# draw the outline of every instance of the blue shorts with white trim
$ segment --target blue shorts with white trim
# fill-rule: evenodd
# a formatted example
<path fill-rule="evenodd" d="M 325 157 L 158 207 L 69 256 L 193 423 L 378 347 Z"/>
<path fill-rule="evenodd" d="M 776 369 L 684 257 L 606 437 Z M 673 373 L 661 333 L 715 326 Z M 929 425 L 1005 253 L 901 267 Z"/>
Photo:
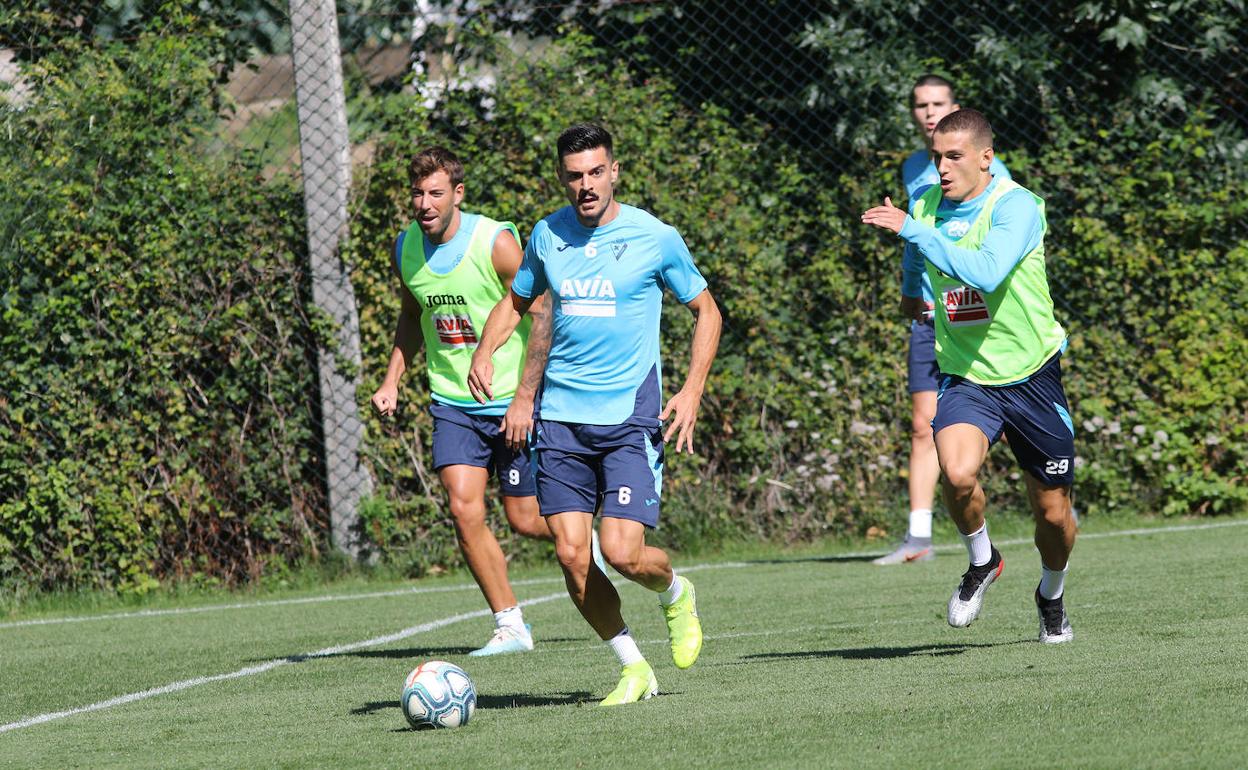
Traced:
<path fill-rule="evenodd" d="M 545 516 L 572 511 L 594 513 L 599 510 L 603 516 L 637 521 L 650 528 L 658 527 L 664 456 L 661 428 L 625 424 L 605 426 L 537 420 L 535 445 L 537 492 L 540 511 Z"/>
<path fill-rule="evenodd" d="M 1048 486 L 1071 486 L 1074 480 L 1074 431 L 1064 390 L 1059 352 L 1025 381 L 1001 386 L 982 386 L 955 375 L 944 375 L 938 397 L 936 415 L 932 424 L 934 434 L 954 424 L 970 424 L 979 428 L 993 445 L 1004 434 L 1012 451 L 1021 467 Z"/>

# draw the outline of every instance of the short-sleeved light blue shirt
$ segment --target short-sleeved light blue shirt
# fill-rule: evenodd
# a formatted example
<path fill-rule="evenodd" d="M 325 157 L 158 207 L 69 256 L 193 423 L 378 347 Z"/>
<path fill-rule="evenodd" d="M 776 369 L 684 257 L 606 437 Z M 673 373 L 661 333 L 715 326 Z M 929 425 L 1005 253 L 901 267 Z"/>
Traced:
<path fill-rule="evenodd" d="M 657 427 L 662 404 L 659 333 L 663 289 L 669 289 L 681 303 L 689 303 L 708 287 L 678 232 L 649 213 L 622 203 L 617 217 L 595 229 L 581 226 L 572 207 L 564 207 L 536 224 L 527 245 L 524 260 L 511 286 L 517 295 L 530 300 L 549 289 L 552 302 L 552 338 L 539 405 L 541 419 L 591 425 L 634 424 Z"/>

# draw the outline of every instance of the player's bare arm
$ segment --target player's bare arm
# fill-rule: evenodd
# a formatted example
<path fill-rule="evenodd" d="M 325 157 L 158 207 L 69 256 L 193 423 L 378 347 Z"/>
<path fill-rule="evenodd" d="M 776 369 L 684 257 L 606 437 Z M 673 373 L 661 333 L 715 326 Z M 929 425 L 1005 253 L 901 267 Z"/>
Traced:
<path fill-rule="evenodd" d="M 717 304 L 708 290 L 704 290 L 686 305 L 696 317 L 689 373 L 682 388 L 669 399 L 660 417 L 665 422 L 669 416 L 673 417 L 664 434 L 665 443 L 676 434 L 675 450 L 679 454 L 684 447 L 693 454 L 693 433 L 707 376 L 717 351 L 722 325 L 722 317 Z"/>
<path fill-rule="evenodd" d="M 535 298 L 528 309 L 528 314 L 532 321 L 526 351 L 525 363 L 516 391 L 500 426 L 508 446 L 517 451 L 525 448 L 533 426 L 533 408 L 537 390 L 541 383 L 551 342 L 551 322 L 548 301 L 544 294 Z"/>
<path fill-rule="evenodd" d="M 517 389 L 500 425 L 500 429 L 508 446 L 516 450 L 524 449 L 532 429 L 533 406 L 537 390 L 541 382 L 550 345 L 550 319 L 545 296 L 537 296 L 527 310 L 532 322 L 526 350 L 525 363 Z M 505 290 L 509 290 L 523 259 L 523 254 L 517 241 L 501 233 L 495 242 L 492 254 L 493 265 Z"/>
<path fill-rule="evenodd" d="M 871 208 L 863 214 L 861 219 L 863 223 L 889 230 L 899 235 L 905 223 L 907 215 L 905 211 L 893 205 L 890 197 L 886 196 L 883 205 Z"/>
<path fill-rule="evenodd" d="M 421 308 L 419 303 L 399 278 L 398 288 L 401 306 L 396 326 L 393 345 L 386 373 L 382 384 L 370 399 L 376 412 L 383 416 L 392 416 L 397 408 L 398 384 L 422 344 L 422 336 L 420 328 Z"/>
<path fill-rule="evenodd" d="M 509 289 L 507 294 L 492 309 L 487 321 L 477 348 L 473 355 L 467 383 L 471 394 L 480 403 L 485 403 L 493 398 L 492 385 L 493 369 L 492 356 L 512 334 L 534 301 L 517 295 L 514 290 Z"/>

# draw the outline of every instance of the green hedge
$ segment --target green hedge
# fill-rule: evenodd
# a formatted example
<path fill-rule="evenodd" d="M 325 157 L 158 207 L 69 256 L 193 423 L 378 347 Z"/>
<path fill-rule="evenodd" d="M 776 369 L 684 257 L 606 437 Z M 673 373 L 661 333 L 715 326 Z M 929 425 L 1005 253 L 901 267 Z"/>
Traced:
<path fill-rule="evenodd" d="M 1078 432 L 1078 489 L 1089 513 L 1118 508 L 1176 515 L 1243 512 L 1248 506 L 1248 395 L 1243 362 L 1248 360 L 1248 319 L 1236 310 L 1248 299 L 1248 242 L 1243 225 L 1248 215 L 1248 183 L 1241 164 L 1227 154 L 1234 146 L 1214 138 L 1210 116 L 1197 110 L 1179 130 L 1163 133 L 1131 121 L 1129 114 L 1108 125 L 1062 125 L 1052 145 L 1034 159 L 1020 157 L 1015 164 L 1030 184 L 1047 196 L 1053 232 L 1048 249 L 1056 298 L 1072 337 L 1068 380 Z"/>
<path fill-rule="evenodd" d="M 901 152 L 872 161 L 851 157 L 833 185 L 811 170 L 811 160 L 771 141 L 766 126 L 731 119 L 713 106 L 682 109 L 670 85 L 659 79 L 635 80 L 575 34 L 550 47 L 540 60 L 502 71 L 491 93 L 456 92 L 434 113 L 406 105 L 388 115 L 385 135 L 356 211 L 353 251 L 371 389 L 380 381 L 396 307 L 385 248 L 407 215 L 403 162 L 416 148 L 436 142 L 450 145 L 468 161 L 466 207 L 518 222 L 523 232 L 564 202 L 553 177 L 553 138 L 572 121 L 599 118 L 616 133 L 622 168 L 619 198 L 652 211 L 681 230 L 725 311 L 725 334 L 700 421 L 700 457 L 670 459 L 661 541 L 677 546 L 708 545 L 747 534 L 790 540 L 899 524 L 904 507 L 909 401 L 905 388 L 906 327 L 896 312 L 900 242 L 859 225 L 859 213 L 895 187 Z M 1209 117 L 1198 113 L 1164 142 L 1129 120 L 1102 127 L 1056 125 L 1053 142 L 1040 152 L 1009 154 L 1016 176 L 1049 199 L 1051 276 L 1060 316 L 1073 338 L 1065 369 L 1078 427 L 1080 509 L 1092 516 L 1114 509 L 1178 514 L 1244 511 L 1244 386 L 1231 363 L 1247 353 L 1244 322 L 1231 312 L 1248 281 L 1235 223 L 1243 218 L 1245 180 L 1218 173 L 1228 160 L 1206 151 Z M 370 512 L 370 526 L 406 561 L 453 550 L 438 491 L 426 471 L 407 461 L 428 432 L 419 377 L 406 384 L 407 411 L 394 425 L 373 423 L 381 493 Z M 994 451 L 987 482 L 994 510 L 1026 512 L 1023 484 L 1007 448 Z M 669 302 L 664 321 L 665 368 L 669 393 L 685 371 L 691 322 L 686 312 Z"/>
<path fill-rule="evenodd" d="M 189 21 L 125 44 L 71 47 L 41 62 L 33 103 L 3 112 L 3 129 L 31 141 L 0 143 L 0 228 L 5 285 L 0 308 L 0 582 L 10 585 L 97 585 L 139 591 L 164 578 L 235 582 L 321 555 L 326 543 L 312 332 L 298 190 L 283 178 L 267 181 L 255 156 L 223 157 L 210 140 L 218 96 L 213 76 L 220 34 Z M 361 406 L 384 375 L 398 304 L 388 262 L 393 236 L 409 217 L 404 166 L 413 150 L 436 141 L 454 147 L 468 162 L 466 208 L 517 222 L 523 233 L 564 202 L 554 176 L 554 138 L 574 120 L 601 119 L 616 133 L 623 200 L 650 210 L 682 231 L 725 313 L 725 333 L 699 422 L 697 457 L 670 457 L 660 542 L 691 549 L 747 536 L 794 541 L 902 522 L 910 403 L 905 388 L 906 325 L 896 316 L 900 242 L 859 224 L 859 213 L 896 188 L 901 151 L 826 157 L 800 153 L 778 141 L 770 127 L 708 105 L 688 106 L 662 77 L 639 78 L 577 34 L 567 34 L 523 66 L 503 67 L 490 91 L 454 91 L 432 112 L 406 94 L 353 94 L 354 124 L 376 148 L 373 164 L 359 170 L 346 252 L 359 302 L 364 353 Z M 1243 231 L 1248 184 L 1215 120 L 1195 110 L 1178 130 L 1155 132 L 1124 108 L 1094 125 L 1052 118 L 1046 145 L 1008 153 L 1014 176 L 1048 200 L 1050 273 L 1060 318 L 1072 335 L 1066 380 L 1077 428 L 1079 508 L 1091 517 L 1114 509 L 1171 515 L 1241 513 L 1248 507 L 1246 445 L 1248 330 L 1240 309 L 1248 297 L 1248 250 Z M 429 466 L 425 383 L 416 370 L 405 381 L 400 414 L 392 421 L 369 415 L 366 460 L 377 483 L 361 514 L 375 553 L 413 574 L 459 562 L 442 492 Z M 686 370 L 692 319 L 670 300 L 664 311 L 664 368 L 670 393 Z M 986 480 L 994 511 L 1025 511 L 1022 486 L 1007 450 L 996 450 Z M 547 554 L 533 543 L 507 542 L 519 558 Z"/>
<path fill-rule="evenodd" d="M 266 183 L 254 161 L 221 159 L 211 145 L 217 97 L 215 31 L 176 14 L 132 43 L 95 47 L 70 40 L 31 71 L 36 91 L 32 102 L 3 112 L 1 129 L 19 140 L 0 143 L 0 219 L 5 283 L 0 306 L 0 583 L 58 587 L 95 585 L 142 592 L 167 576 L 233 582 L 319 551 L 326 537 L 314 418 L 316 385 L 309 343 L 300 195 L 290 183 Z"/>

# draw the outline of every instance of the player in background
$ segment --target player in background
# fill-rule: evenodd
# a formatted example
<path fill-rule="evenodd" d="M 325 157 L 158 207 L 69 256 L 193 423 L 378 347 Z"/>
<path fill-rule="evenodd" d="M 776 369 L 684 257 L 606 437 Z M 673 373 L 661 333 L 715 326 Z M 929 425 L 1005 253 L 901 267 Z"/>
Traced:
<path fill-rule="evenodd" d="M 990 542 L 985 516 L 986 498 L 977 477 L 991 445 L 1003 435 L 1023 470 L 1035 523 L 1035 542 L 1041 557 L 1041 579 L 1034 596 L 1040 620 L 1039 641 L 1058 644 L 1074 637 L 1063 603 L 1065 575 L 1077 532 L 1070 505 L 1074 474 L 1074 430 L 1061 380 L 1060 358 L 1066 346 L 1066 334 L 1054 316 L 1044 257 L 1044 236 L 1047 230 L 1043 200 L 1010 180 L 994 176 L 990 170 L 994 154 L 992 128 L 982 113 L 967 109 L 948 114 L 935 128 L 932 151 L 941 182 L 918 192 L 908 215 L 889 200 L 863 213 L 862 222 L 899 234 L 905 242 L 902 312 L 915 319 L 923 313 L 921 274 L 926 271 L 936 297 L 936 352 L 942 379 L 933 427 L 945 502 L 966 546 L 971 563 L 949 600 L 947 620 L 954 627 L 968 626 L 979 614 L 986 590 L 1003 571 L 1003 558 Z"/>
<path fill-rule="evenodd" d="M 549 344 L 549 316 L 544 302 L 539 297 L 525 323 L 501 342 L 495 399 L 478 404 L 465 386 L 472 355 L 490 310 L 506 293 L 523 259 L 516 225 L 462 211 L 464 166 L 452 152 L 435 146 L 417 153 L 408 166 L 415 221 L 396 238 L 392 263 L 402 304 L 384 382 L 372 397 L 372 405 L 383 417 L 395 414 L 399 382 L 423 342 L 432 403 L 434 467 L 446 491 L 461 551 L 495 618 L 496 628 L 490 641 L 470 655 L 485 656 L 533 649 L 533 638 L 508 579 L 506 558 L 486 519 L 485 493 L 490 474 L 498 473 L 504 510 L 512 530 L 526 537 L 554 540 L 539 512 L 526 450 L 536 395 Z"/>
<path fill-rule="evenodd" d="M 672 656 L 678 669 L 693 665 L 703 643 L 693 583 L 674 572 L 667 553 L 645 543 L 645 532 L 658 526 L 665 442 L 675 436 L 675 451 L 693 451 L 693 434 L 705 382 L 718 345 L 722 316 L 679 233 L 650 214 L 614 199 L 619 170 L 611 135 L 597 124 L 578 124 L 565 130 L 557 139 L 557 175 L 570 204 L 536 224 L 509 295 L 494 308 L 472 363 L 469 386 L 479 401 L 493 398 L 497 387 L 491 356 L 545 291 L 552 293 L 553 333 L 538 409 L 535 447 L 538 501 L 555 537 L 556 551 L 571 598 L 583 616 L 616 655 L 623 669 L 618 685 L 601 705 L 627 704 L 657 694 L 657 680 L 622 618 L 619 594 L 600 568 L 591 564 L 590 543 L 595 512 L 600 510 L 599 536 L 603 557 L 621 575 L 657 593 L 666 619 Z M 659 342 L 662 293 L 667 288 L 696 316 L 689 372 L 682 387 L 662 406 Z"/>
<path fill-rule="evenodd" d="M 936 410 L 938 382 L 940 374 L 936 361 L 932 289 L 925 274 L 922 279 L 922 295 L 925 311 L 921 319 L 911 320 L 908 362 L 908 387 L 912 402 L 908 490 L 910 507 L 907 535 L 895 550 L 873 561 L 878 565 L 891 565 L 930 560 L 934 555 L 932 539 L 932 507 L 940 473 L 931 426 Z M 916 80 L 911 93 L 911 115 L 925 146 L 908 156 L 902 163 L 902 181 L 909 199 L 913 201 L 918 191 L 940 182 L 931 154 L 932 139 L 936 126 L 943 117 L 959 109 L 952 84 L 940 76 L 928 74 Z M 995 177 L 1011 179 L 1009 171 L 995 155 L 989 172 Z"/>

